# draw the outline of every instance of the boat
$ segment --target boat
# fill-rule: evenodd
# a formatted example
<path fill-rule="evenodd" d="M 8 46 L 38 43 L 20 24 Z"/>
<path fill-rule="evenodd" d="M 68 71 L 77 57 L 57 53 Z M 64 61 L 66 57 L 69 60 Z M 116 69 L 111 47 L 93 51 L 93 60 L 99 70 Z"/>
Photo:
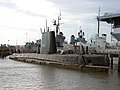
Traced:
<path fill-rule="evenodd" d="M 9 56 L 9 58 L 14 60 L 26 62 L 35 63 L 44 65 L 55 66 L 69 68 L 79 69 L 82 70 L 87 70 L 85 69 L 96 71 L 96 70 L 107 71 L 109 70 L 110 60 L 108 56 L 108 54 L 99 54 L 91 53 L 88 51 L 89 49 L 87 45 L 87 42 L 83 36 L 85 35 L 81 29 L 79 33 L 78 31 L 78 37 L 79 38 L 75 39 L 73 34 L 71 37 L 71 43 L 69 44 L 65 43 L 65 37 L 63 33 L 59 31 L 59 27 L 60 25 L 59 20 L 61 20 L 61 15 L 60 13 L 57 20 L 59 21 L 54 20 L 53 25 L 55 26 L 56 30 L 57 31 L 50 31 L 48 27 L 46 27 L 47 29 L 42 32 L 42 36 L 41 45 L 39 45 L 37 49 L 38 49 L 39 53 L 14 53 L 13 55 Z M 75 44 L 78 43 L 81 42 L 84 44 Z M 103 36 L 105 36 L 104 34 Z"/>

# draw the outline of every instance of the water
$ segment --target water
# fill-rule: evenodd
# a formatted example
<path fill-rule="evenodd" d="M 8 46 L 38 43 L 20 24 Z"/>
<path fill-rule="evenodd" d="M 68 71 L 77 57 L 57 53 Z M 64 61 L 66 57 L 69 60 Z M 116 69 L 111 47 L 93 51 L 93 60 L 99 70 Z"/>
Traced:
<path fill-rule="evenodd" d="M 0 59 L 0 90 L 120 90 L 120 76 L 117 70 L 110 71 L 109 73 L 91 72 L 81 72 L 81 71 L 65 69 L 61 68 L 51 67 L 40 65 L 26 63 L 14 61 L 9 59 Z"/>

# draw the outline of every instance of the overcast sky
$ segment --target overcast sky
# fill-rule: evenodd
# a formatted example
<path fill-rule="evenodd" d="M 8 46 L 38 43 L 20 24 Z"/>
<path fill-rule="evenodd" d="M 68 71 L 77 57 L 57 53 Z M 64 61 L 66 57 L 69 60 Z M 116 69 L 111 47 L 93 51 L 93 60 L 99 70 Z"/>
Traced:
<path fill-rule="evenodd" d="M 40 29 L 41 27 L 43 29 L 45 26 L 45 21 L 47 17 L 48 25 L 52 31 L 53 30 L 56 28 L 52 25 L 52 20 L 57 18 L 61 9 L 61 20 L 60 31 L 62 31 L 66 37 L 66 39 L 69 43 L 70 37 L 73 33 L 76 37 L 79 30 L 80 25 L 85 33 L 86 40 L 87 39 L 88 39 L 97 32 L 97 20 L 95 19 L 98 13 L 98 9 L 100 5 L 101 11 L 101 15 L 102 15 L 107 12 L 119 12 L 120 10 L 120 1 L 118 0 L 0 0 L 0 44 L 4 44 L 3 43 L 15 45 L 21 44 L 25 44 L 26 41 L 34 41 L 40 38 L 41 38 L 41 34 Z M 101 23 L 100 31 L 101 35 L 103 33 L 107 33 L 108 35 L 107 41 L 108 40 L 109 42 L 110 34 L 109 36 L 110 30 L 110 25 L 106 24 L 108 23 Z"/>

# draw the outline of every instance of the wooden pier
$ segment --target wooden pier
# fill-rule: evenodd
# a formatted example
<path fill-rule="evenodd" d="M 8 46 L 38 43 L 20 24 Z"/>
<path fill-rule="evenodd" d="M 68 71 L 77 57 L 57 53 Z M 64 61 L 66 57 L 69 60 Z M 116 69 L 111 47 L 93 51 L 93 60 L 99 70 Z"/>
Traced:
<path fill-rule="evenodd" d="M 4 45 L 1 45 L 0 48 L 0 58 L 3 58 L 9 55 L 9 48 Z"/>
<path fill-rule="evenodd" d="M 110 54 L 111 62 L 110 67 L 113 68 L 113 63 L 114 59 L 112 58 L 118 58 L 118 71 L 120 71 L 120 53 L 118 54 Z"/>
<path fill-rule="evenodd" d="M 118 58 L 118 71 L 120 71 L 120 49 L 107 49 L 103 50 L 99 50 L 98 49 L 97 54 L 104 54 L 108 55 L 108 56 L 110 59 L 110 68 L 113 68 L 113 64 L 114 58 Z"/>

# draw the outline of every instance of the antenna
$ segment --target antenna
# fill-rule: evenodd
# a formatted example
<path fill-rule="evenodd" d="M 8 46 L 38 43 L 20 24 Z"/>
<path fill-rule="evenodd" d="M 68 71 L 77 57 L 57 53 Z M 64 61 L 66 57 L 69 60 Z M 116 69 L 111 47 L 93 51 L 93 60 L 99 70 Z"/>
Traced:
<path fill-rule="evenodd" d="M 59 22 L 61 19 L 61 11 L 60 9 L 60 13 L 58 17 L 58 27 L 60 26 L 60 22 Z M 58 29 L 59 29 L 60 28 L 58 28 Z"/>
<path fill-rule="evenodd" d="M 42 28 L 40 28 L 40 32 L 42 33 Z"/>
<path fill-rule="evenodd" d="M 46 19 L 46 32 L 47 30 L 47 17 Z"/>
<path fill-rule="evenodd" d="M 60 13 L 58 17 L 58 21 L 57 23 L 55 19 L 53 19 L 53 25 L 56 26 L 56 36 L 58 33 L 59 28 L 60 24 L 59 22 L 61 19 L 61 11 L 60 9 Z"/>
<path fill-rule="evenodd" d="M 99 36 L 100 24 L 100 7 L 99 7 L 97 19 L 98 23 L 98 36 Z"/>
<path fill-rule="evenodd" d="M 111 34 L 112 32 L 112 22 L 111 24 Z M 112 34 L 111 36 L 111 43 L 112 41 Z"/>
<path fill-rule="evenodd" d="M 60 17 L 61 15 L 61 9 L 60 11 Z"/>

